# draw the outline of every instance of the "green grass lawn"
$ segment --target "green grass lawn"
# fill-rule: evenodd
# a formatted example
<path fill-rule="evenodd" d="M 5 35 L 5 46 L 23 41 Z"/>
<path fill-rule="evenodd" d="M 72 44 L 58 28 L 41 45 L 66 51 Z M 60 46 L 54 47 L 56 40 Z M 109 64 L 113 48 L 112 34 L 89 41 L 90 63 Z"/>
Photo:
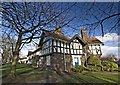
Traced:
<path fill-rule="evenodd" d="M 77 73 L 71 72 L 72 73 L 62 72 L 58 72 L 51 70 L 46 70 L 42 71 L 39 69 L 34 69 L 30 66 L 32 65 L 22 64 L 18 64 L 17 67 L 16 72 L 17 70 L 17 77 L 14 79 L 10 78 L 9 74 L 10 72 L 10 65 L 4 65 L 4 66 L 0 68 L 0 71 L 2 71 L 2 76 L 0 76 L 2 79 L 2 83 L 118 83 L 118 72 L 91 72 L 85 71 L 81 73 Z"/>

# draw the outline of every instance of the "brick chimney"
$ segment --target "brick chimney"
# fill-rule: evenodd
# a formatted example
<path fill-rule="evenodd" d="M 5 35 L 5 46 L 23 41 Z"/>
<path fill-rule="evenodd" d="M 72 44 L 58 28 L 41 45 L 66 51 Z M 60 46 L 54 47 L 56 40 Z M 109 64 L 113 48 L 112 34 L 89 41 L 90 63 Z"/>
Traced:
<path fill-rule="evenodd" d="M 58 34 L 64 34 L 62 32 L 62 28 L 60 26 L 56 26 L 55 33 Z"/>
<path fill-rule="evenodd" d="M 87 32 L 85 28 L 82 28 L 81 32 L 82 38 L 83 40 L 87 41 L 88 35 L 87 37 Z"/>

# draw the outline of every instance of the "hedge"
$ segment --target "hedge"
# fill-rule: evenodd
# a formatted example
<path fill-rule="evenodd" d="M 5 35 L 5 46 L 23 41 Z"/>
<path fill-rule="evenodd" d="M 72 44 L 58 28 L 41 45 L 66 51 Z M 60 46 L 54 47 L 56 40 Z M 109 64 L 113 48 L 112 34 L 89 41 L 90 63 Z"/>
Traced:
<path fill-rule="evenodd" d="M 79 66 L 75 66 L 76 71 L 81 73 L 84 69 L 84 67 L 80 65 Z"/>
<path fill-rule="evenodd" d="M 108 71 L 118 71 L 118 65 L 116 63 L 108 61 L 109 62 L 105 62 L 103 65 L 103 70 Z"/>
<path fill-rule="evenodd" d="M 101 71 L 101 68 L 103 67 L 99 66 L 89 65 L 88 64 L 87 69 L 89 69 L 89 71 Z"/>

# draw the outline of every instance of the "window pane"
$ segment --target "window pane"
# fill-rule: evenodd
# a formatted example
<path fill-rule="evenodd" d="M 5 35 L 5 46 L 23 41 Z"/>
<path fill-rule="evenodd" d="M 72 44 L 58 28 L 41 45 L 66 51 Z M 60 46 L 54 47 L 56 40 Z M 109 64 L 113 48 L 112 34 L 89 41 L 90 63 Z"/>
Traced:
<path fill-rule="evenodd" d="M 58 40 L 58 46 L 60 46 L 60 42 Z"/>
<path fill-rule="evenodd" d="M 61 52 L 64 53 L 63 51 L 64 49 L 65 48 L 61 48 Z"/>
<path fill-rule="evenodd" d="M 58 52 L 60 52 L 60 48 L 58 46 Z"/>
<path fill-rule="evenodd" d="M 63 47 L 63 42 L 61 42 L 61 47 Z"/>
<path fill-rule="evenodd" d="M 82 50 L 80 50 L 80 54 L 82 54 Z"/>
<path fill-rule="evenodd" d="M 67 49 L 67 53 L 70 53 L 69 50 L 70 49 Z"/>
<path fill-rule="evenodd" d="M 56 46 L 56 40 L 54 40 L 54 46 Z"/>
<path fill-rule="evenodd" d="M 77 50 L 77 54 L 81 54 L 78 52 L 81 50 Z"/>

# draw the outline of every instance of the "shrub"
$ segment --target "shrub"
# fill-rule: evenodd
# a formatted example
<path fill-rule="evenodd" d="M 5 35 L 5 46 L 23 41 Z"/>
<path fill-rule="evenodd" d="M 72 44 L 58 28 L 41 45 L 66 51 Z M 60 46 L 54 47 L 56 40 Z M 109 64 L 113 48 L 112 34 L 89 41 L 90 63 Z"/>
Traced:
<path fill-rule="evenodd" d="M 81 66 L 75 66 L 76 71 L 81 73 L 84 69 L 84 67 L 80 65 Z"/>
<path fill-rule="evenodd" d="M 91 69 L 87 67 L 84 67 L 84 70 L 89 71 L 91 71 Z"/>
<path fill-rule="evenodd" d="M 97 65 L 101 65 L 101 60 L 99 59 L 100 58 L 94 55 L 91 55 L 89 59 L 88 60 L 88 64 Z"/>
<path fill-rule="evenodd" d="M 118 71 L 118 65 L 116 63 L 108 61 L 109 62 L 105 62 L 103 65 L 103 69 L 106 71 Z"/>
<path fill-rule="evenodd" d="M 88 65 L 87 68 L 91 71 L 101 71 L 101 66 Z"/>

